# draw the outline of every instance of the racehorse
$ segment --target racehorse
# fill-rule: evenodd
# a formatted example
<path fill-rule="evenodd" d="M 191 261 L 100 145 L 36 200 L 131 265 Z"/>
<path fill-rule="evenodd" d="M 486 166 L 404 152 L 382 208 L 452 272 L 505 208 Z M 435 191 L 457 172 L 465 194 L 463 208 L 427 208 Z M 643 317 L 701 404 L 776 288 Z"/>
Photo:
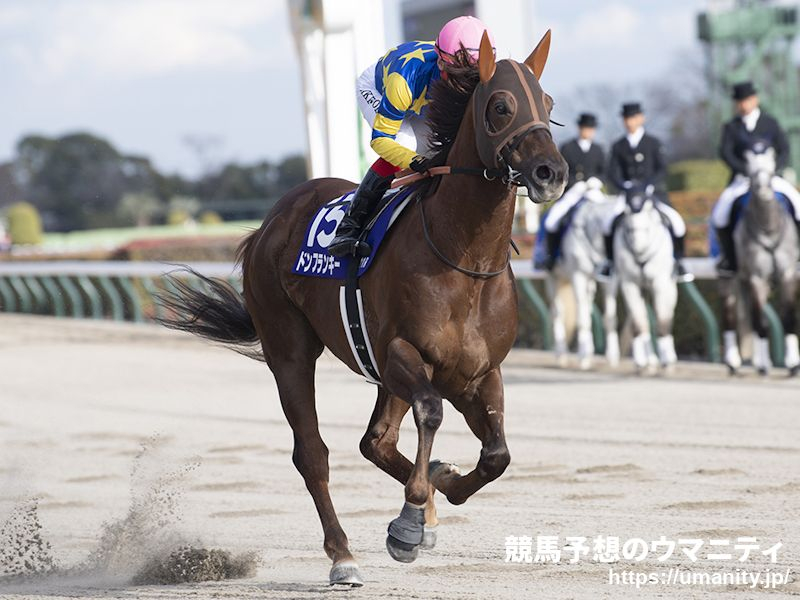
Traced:
<path fill-rule="evenodd" d="M 548 122 L 553 103 L 538 84 L 551 46 L 549 30 L 525 61 L 496 60 L 488 35 L 483 35 L 477 68 L 468 76 L 443 79 L 433 87 L 428 114 L 435 144 L 456 172 L 419 187 L 414 209 L 404 211 L 392 226 L 378 260 L 360 280 L 366 325 L 380 377 L 375 408 L 359 447 L 364 456 L 405 486 L 405 502 L 399 516 L 390 523 L 386 544 L 391 557 L 407 563 L 415 559 L 428 527 L 436 526 L 434 488 L 458 505 L 502 474 L 511 460 L 504 434 L 504 398 L 500 364 L 510 350 L 517 331 L 517 295 L 508 257 L 515 206 L 513 184 L 525 185 L 534 202 L 549 201 L 562 195 L 568 170 L 552 139 Z M 241 246 L 243 298 L 223 282 L 202 278 L 211 292 L 199 293 L 186 287 L 166 301 L 179 313 L 165 324 L 247 351 L 259 348 L 276 381 L 283 409 L 294 434 L 293 460 L 315 502 L 324 533 L 324 548 L 332 563 L 329 579 L 332 584 L 361 585 L 363 581 L 333 506 L 328 487 L 328 452 L 319 432 L 315 406 L 314 374 L 316 361 L 325 347 L 355 372 L 361 374 L 339 315 L 340 280 L 296 276 L 291 272 L 309 222 L 320 207 L 353 189 L 353 182 L 330 178 L 312 180 L 289 191 Z M 475 469 L 463 476 L 453 464 L 430 460 L 433 441 L 442 419 L 443 397 L 454 405 L 483 445 Z M 399 424 L 411 408 L 419 437 L 416 454 L 411 462 L 397 450 Z"/>
<path fill-rule="evenodd" d="M 672 239 L 651 193 L 646 190 L 628 194 L 625 210 L 614 237 L 614 270 L 617 275 L 621 291 L 633 325 L 634 333 L 632 348 L 633 359 L 637 369 L 653 371 L 659 363 L 666 369 L 671 369 L 677 361 L 672 332 L 672 327 L 677 299 L 677 284 L 674 274 L 674 261 Z M 646 291 L 650 295 L 655 313 L 657 332 L 657 356 L 653 350 L 648 310 L 645 298 Z"/>
<path fill-rule="evenodd" d="M 550 297 L 556 356 L 563 365 L 567 352 L 567 344 L 563 302 L 558 293 L 559 289 L 569 285 L 574 295 L 576 311 L 577 351 L 580 368 L 584 370 L 591 367 L 594 355 L 594 342 L 592 332 L 592 309 L 597 289 L 594 273 L 604 260 L 603 222 L 611 207 L 607 197 L 602 192 L 599 180 L 593 178 L 590 183 L 580 181 L 573 185 L 584 187 L 583 200 L 573 209 L 570 221 L 561 243 L 561 253 L 548 279 L 548 289 Z M 617 329 L 617 280 L 613 276 L 604 286 L 604 326 L 606 334 L 606 358 L 611 366 L 618 365 L 620 353 Z"/>
<path fill-rule="evenodd" d="M 776 170 L 775 151 L 769 147 L 763 152 L 745 151 L 750 181 L 749 199 L 743 207 L 734 231 L 734 240 L 739 266 L 735 282 L 721 280 L 721 291 L 723 298 L 723 322 L 726 365 L 733 374 L 742 364 L 736 340 L 737 306 L 737 286 L 756 337 L 753 347 L 753 365 L 761 375 L 766 375 L 772 366 L 769 352 L 768 325 L 765 309 L 772 286 L 777 287 L 779 304 L 778 310 L 785 333 L 785 365 L 794 377 L 800 370 L 795 303 L 798 279 L 797 266 L 800 259 L 800 246 L 797 229 L 787 210 L 778 200 L 772 186 L 772 180 Z"/>

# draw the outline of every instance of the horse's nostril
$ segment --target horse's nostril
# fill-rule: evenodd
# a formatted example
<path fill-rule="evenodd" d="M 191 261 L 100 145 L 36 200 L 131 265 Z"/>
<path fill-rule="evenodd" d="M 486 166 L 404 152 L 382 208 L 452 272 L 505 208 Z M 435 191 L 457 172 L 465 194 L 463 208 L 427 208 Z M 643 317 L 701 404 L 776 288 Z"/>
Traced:
<path fill-rule="evenodd" d="M 537 180 L 544 183 L 548 183 L 553 180 L 554 176 L 553 170 L 549 167 L 545 165 L 540 165 L 542 166 L 537 167 L 534 173 Z"/>

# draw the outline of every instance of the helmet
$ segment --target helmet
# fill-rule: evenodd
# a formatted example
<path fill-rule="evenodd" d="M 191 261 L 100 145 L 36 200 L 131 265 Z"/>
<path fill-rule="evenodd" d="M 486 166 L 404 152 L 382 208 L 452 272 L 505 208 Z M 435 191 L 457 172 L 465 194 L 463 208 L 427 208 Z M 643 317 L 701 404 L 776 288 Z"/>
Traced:
<path fill-rule="evenodd" d="M 464 46 L 472 59 L 477 62 L 479 53 L 479 48 L 484 30 L 488 33 L 491 44 L 494 50 L 494 39 L 491 33 L 482 21 L 472 16 L 461 16 L 447 22 L 440 32 L 436 40 L 435 45 L 438 55 L 447 62 L 452 62 L 455 54 Z"/>

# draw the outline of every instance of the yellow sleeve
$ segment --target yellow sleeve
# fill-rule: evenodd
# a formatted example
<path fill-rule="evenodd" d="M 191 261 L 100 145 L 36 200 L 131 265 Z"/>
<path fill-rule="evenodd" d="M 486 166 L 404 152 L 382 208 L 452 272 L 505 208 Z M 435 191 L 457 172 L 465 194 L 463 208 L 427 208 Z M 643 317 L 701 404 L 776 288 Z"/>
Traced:
<path fill-rule="evenodd" d="M 382 158 L 393 165 L 402 169 L 409 168 L 410 164 L 416 153 L 398 143 L 393 138 L 386 137 L 373 138 L 370 144 L 373 150 Z"/>
<path fill-rule="evenodd" d="M 406 113 L 413 103 L 413 96 L 407 81 L 398 73 L 391 73 L 384 81 L 384 92 L 382 100 L 376 112 L 376 116 L 373 126 L 371 146 L 375 152 L 388 162 L 400 168 L 408 168 L 416 153 L 398 143 L 395 139 Z"/>

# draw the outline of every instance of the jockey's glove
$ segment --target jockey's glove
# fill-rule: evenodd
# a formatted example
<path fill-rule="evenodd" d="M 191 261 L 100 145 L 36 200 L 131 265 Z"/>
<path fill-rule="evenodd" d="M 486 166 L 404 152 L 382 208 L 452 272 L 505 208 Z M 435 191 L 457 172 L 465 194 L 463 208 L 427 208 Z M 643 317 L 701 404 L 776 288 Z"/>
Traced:
<path fill-rule="evenodd" d="M 424 174 L 432 168 L 443 165 L 444 162 L 443 157 L 439 158 L 436 157 L 432 158 L 428 158 L 421 155 L 417 155 L 412 160 L 410 164 L 410 168 L 417 173 Z"/>

